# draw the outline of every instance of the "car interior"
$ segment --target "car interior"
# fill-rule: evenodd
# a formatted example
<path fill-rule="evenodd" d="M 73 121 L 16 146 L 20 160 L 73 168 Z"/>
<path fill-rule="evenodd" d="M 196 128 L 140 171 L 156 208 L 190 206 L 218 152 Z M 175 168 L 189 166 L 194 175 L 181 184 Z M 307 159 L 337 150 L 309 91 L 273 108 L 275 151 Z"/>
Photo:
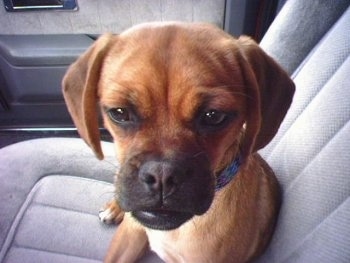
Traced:
<path fill-rule="evenodd" d="M 350 0 L 317 0 L 313 1 L 295 0 L 266 1 L 212 0 L 187 1 L 153 0 L 94 1 L 90 0 L 35 1 L 5 0 L 0 2 L 0 197 L 0 262 L 102 262 L 117 225 L 107 225 L 100 222 L 98 216 L 99 209 L 113 197 L 114 174 L 118 166 L 109 133 L 101 126 L 101 137 L 105 158 L 101 161 L 96 158 L 90 148 L 80 139 L 66 108 L 62 95 L 61 82 L 67 67 L 93 43 L 104 32 L 119 33 L 130 26 L 149 21 L 202 21 L 214 24 L 235 36 L 245 34 L 250 36 L 289 73 L 297 86 L 292 105 L 272 142 L 259 152 L 274 170 L 282 189 L 282 204 L 276 228 L 268 248 L 256 263 L 306 263 L 317 262 L 350 263 L 350 99 Z M 154 253 L 149 252 L 138 262 L 162 262 Z"/>

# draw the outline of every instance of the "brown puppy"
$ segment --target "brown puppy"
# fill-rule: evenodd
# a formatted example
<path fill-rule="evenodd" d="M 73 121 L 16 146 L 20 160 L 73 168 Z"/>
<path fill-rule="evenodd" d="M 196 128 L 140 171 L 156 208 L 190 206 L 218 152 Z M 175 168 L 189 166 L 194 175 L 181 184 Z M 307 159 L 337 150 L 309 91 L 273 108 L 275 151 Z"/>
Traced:
<path fill-rule="evenodd" d="M 113 136 L 120 168 L 116 176 L 116 186 L 115 201 L 106 213 L 121 220 L 124 211 L 125 215 L 114 237 L 105 260 L 107 262 L 135 262 L 149 246 L 166 262 L 223 262 L 248 262 L 262 253 L 269 241 L 273 231 L 280 203 L 278 184 L 272 171 L 256 152 L 273 138 L 292 101 L 295 86 L 286 73 L 249 38 L 243 36 L 237 40 L 214 26 L 203 24 L 169 23 L 152 24 L 136 26 L 118 36 L 104 35 L 70 67 L 63 81 L 64 96 L 73 119 L 81 135 L 94 151 L 99 159 L 103 158 L 98 127 L 98 104 L 102 111 L 105 126 Z"/>

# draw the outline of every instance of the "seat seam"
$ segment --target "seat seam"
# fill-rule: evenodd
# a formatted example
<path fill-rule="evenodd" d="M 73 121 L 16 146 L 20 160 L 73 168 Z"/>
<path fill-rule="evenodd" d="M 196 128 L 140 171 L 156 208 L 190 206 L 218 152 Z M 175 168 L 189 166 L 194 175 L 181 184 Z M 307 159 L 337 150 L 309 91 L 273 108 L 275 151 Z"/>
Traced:
<path fill-rule="evenodd" d="M 292 254 L 300 248 L 308 239 L 311 236 L 320 228 L 327 219 L 333 215 L 349 200 L 350 200 L 350 198 L 349 196 L 343 200 L 336 208 L 319 222 L 316 227 L 314 227 L 312 231 L 307 234 L 302 240 L 289 254 L 282 262 L 286 262 L 292 255 Z"/>
<path fill-rule="evenodd" d="M 17 248 L 29 250 L 38 251 L 46 252 L 51 254 L 62 255 L 73 257 L 85 259 L 96 260 L 96 261 L 100 261 L 100 259 L 96 258 L 92 258 L 81 256 L 66 253 L 62 253 L 57 251 L 48 250 L 44 249 L 33 248 L 28 246 L 21 246 L 16 244 L 11 247 Z"/>
<path fill-rule="evenodd" d="M 291 191 L 291 190 L 294 186 L 299 180 L 300 176 L 302 176 L 305 170 L 312 165 L 315 160 L 321 153 L 334 139 L 338 134 L 342 132 L 342 131 L 350 122 L 350 120 L 346 120 L 348 121 L 344 122 L 343 126 L 338 129 L 333 135 L 320 149 L 310 160 L 307 164 L 289 184 L 285 189 L 284 194 L 284 195 Z"/>
<path fill-rule="evenodd" d="M 62 207 L 55 205 L 45 203 L 34 201 L 32 203 L 32 207 L 33 205 L 36 206 L 49 207 L 54 209 L 77 213 L 85 215 L 93 216 L 97 217 L 97 215 L 93 213 L 90 213 L 85 211 L 81 211 L 76 209 L 72 209 L 64 207 Z"/>
<path fill-rule="evenodd" d="M 42 174 L 35 183 L 22 204 L 15 217 L 7 233 L 6 238 L 0 251 L 0 263 L 4 260 L 8 252 L 11 248 L 11 246 L 15 245 L 14 240 L 19 226 L 23 218 L 29 207 L 33 204 L 38 204 L 44 206 L 49 206 L 53 207 L 57 209 L 62 209 L 67 211 L 71 211 L 88 215 L 95 216 L 94 214 L 77 210 L 64 208 L 39 202 L 33 200 L 38 190 L 42 185 L 42 179 L 51 176 L 58 176 L 75 178 L 86 181 L 97 182 L 101 183 L 105 185 L 110 185 L 112 184 L 104 181 L 100 181 L 90 178 L 81 177 L 70 175 L 54 173 Z"/>
<path fill-rule="evenodd" d="M 12 223 L 0 252 L 0 262 L 2 262 L 10 248 L 14 240 L 14 238 L 17 232 L 17 230 L 22 220 L 25 213 L 29 207 L 32 202 L 35 195 L 37 191 L 40 187 L 42 183 L 39 179 L 34 185 L 33 187 L 27 196 L 18 212 L 15 217 L 14 221 Z"/>
<path fill-rule="evenodd" d="M 288 132 L 299 118 L 315 99 L 318 95 L 324 88 L 332 79 L 347 60 L 350 54 L 349 52 L 348 55 L 343 57 L 345 58 L 341 61 L 339 61 L 339 63 L 338 67 L 334 67 L 334 71 L 330 72 L 328 77 L 320 87 L 318 90 L 310 100 L 305 105 L 302 111 L 298 114 L 291 120 L 290 124 L 278 140 L 273 147 L 269 152 L 265 158 L 267 160 L 271 159 L 270 158 L 274 153 L 276 149 L 283 139 L 284 139 Z M 299 65 L 303 67 L 312 59 L 312 56 L 309 57 L 311 58 L 307 58 L 305 59 L 309 59 L 301 64 Z M 293 80 L 297 77 L 297 73 L 295 76 L 293 72 L 292 80 L 293 78 Z M 323 41 L 317 45 L 317 48 L 322 45 Z M 314 53 L 318 50 L 316 49 L 312 52 Z"/>

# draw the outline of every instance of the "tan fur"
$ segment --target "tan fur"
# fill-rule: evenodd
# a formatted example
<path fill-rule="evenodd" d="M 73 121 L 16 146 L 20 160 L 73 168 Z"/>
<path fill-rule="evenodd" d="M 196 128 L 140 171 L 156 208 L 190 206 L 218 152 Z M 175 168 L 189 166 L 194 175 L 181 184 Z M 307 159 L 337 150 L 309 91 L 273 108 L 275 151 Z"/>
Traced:
<path fill-rule="evenodd" d="M 272 171 L 256 152 L 273 138 L 290 105 L 294 91 L 294 85 L 286 73 L 249 38 L 243 36 L 237 40 L 213 26 L 202 24 L 167 23 L 142 25 L 127 31 L 118 36 L 107 35 L 98 40 L 68 71 L 63 82 L 64 94 L 70 112 L 79 132 L 100 159 L 104 157 L 99 144 L 97 101 L 102 108 L 126 107 L 131 103 L 142 119 L 135 130 L 124 129 L 112 122 L 102 109 L 105 126 L 114 138 L 118 161 L 122 167 L 128 165 L 137 169 L 142 166 L 142 156 L 152 154 L 167 159 L 175 159 L 185 154 L 194 158 L 201 154 L 210 161 L 209 165 L 213 178 L 222 170 L 240 153 L 243 162 L 234 180 L 215 194 L 209 209 L 202 215 L 197 215 L 174 230 L 168 231 L 153 230 L 140 225 L 127 211 L 113 239 L 104 262 L 135 262 L 149 245 L 166 262 L 194 262 L 237 263 L 250 261 L 264 251 L 272 235 L 280 203 L 278 183 Z M 226 112 L 236 112 L 237 116 L 224 128 L 211 133 L 201 133 L 195 129 L 196 117 L 203 105 L 211 109 L 219 109 Z M 116 199 L 121 198 L 125 193 L 121 185 L 122 176 L 130 175 L 117 172 L 116 181 Z M 117 203 L 112 203 L 114 214 L 123 213 Z"/>

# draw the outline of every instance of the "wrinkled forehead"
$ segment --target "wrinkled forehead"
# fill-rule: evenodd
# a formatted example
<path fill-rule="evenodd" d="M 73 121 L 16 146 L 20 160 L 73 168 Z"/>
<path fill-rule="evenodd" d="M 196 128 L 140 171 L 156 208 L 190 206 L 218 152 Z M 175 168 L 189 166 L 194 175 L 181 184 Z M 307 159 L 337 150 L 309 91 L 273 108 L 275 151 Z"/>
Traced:
<path fill-rule="evenodd" d="M 224 51 L 224 49 L 230 47 L 230 48 L 235 47 L 236 41 L 228 34 L 219 28 L 211 24 L 199 23 L 166 22 L 160 23 L 155 22 L 138 25 L 125 31 L 119 35 L 120 40 L 126 44 L 128 49 L 140 49 L 146 52 L 155 53 L 163 51 L 169 52 L 173 51 L 179 54 L 188 51 L 197 53 L 204 52 L 208 54 L 214 52 L 220 54 L 220 51 Z"/>
<path fill-rule="evenodd" d="M 153 23 L 133 28 L 123 33 L 119 36 L 116 44 L 107 56 L 102 74 L 103 86 L 115 94 L 117 89 L 120 95 L 131 97 L 141 93 L 154 94 L 160 97 L 153 100 L 164 101 L 165 97 L 181 98 L 192 89 L 198 90 L 201 94 L 206 87 L 236 87 L 237 91 L 242 92 L 242 76 L 236 57 L 236 48 L 234 40 L 225 33 L 211 25 L 201 24 L 194 24 L 170 23 Z"/>
<path fill-rule="evenodd" d="M 210 82 L 213 81 L 230 82 L 239 68 L 237 61 L 239 50 L 235 40 L 220 29 L 208 24 L 168 23 L 150 23 L 137 26 L 126 31 L 119 36 L 117 42 L 107 56 L 106 63 L 109 67 L 114 68 L 114 72 L 120 79 L 125 74 L 139 77 L 142 75 L 149 75 L 149 77 L 160 76 L 174 77 L 178 76 L 183 80 L 197 80 Z"/>

